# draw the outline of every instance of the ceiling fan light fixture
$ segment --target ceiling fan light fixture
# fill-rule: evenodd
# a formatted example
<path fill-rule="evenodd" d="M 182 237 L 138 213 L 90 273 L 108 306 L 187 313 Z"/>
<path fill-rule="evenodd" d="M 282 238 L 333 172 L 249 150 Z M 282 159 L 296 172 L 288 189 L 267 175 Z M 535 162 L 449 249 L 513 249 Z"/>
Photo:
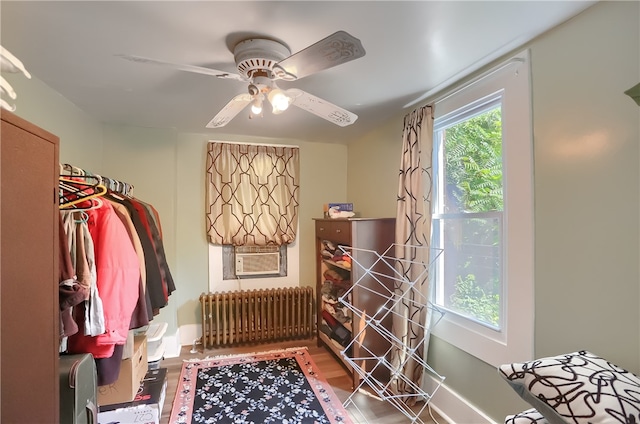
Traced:
<path fill-rule="evenodd" d="M 273 109 L 272 112 L 274 114 L 279 114 L 287 110 L 293 99 L 287 95 L 284 91 L 278 88 L 274 88 L 269 92 L 268 99 L 271 104 Z"/>
<path fill-rule="evenodd" d="M 234 79 L 248 84 L 248 91 L 232 98 L 207 124 L 205 128 L 220 128 L 226 125 L 249 105 L 251 111 L 249 118 L 257 115 L 262 116 L 265 98 L 271 105 L 273 114 L 281 114 L 292 104 L 317 116 L 340 126 L 350 125 L 357 119 L 356 115 L 327 101 L 296 88 L 281 90 L 275 84 L 276 80 L 294 81 L 317 72 L 337 66 L 366 55 L 361 41 L 344 31 L 340 30 L 293 54 L 286 45 L 279 41 L 268 38 L 259 38 L 247 39 L 236 44 L 233 50 L 237 74 L 205 67 L 174 63 L 132 55 L 116 55 L 135 62 L 166 66 L 179 70 L 213 76 L 222 79 Z"/>
<path fill-rule="evenodd" d="M 261 94 L 257 96 L 256 95 L 252 102 L 251 107 L 251 111 L 253 115 L 259 115 L 262 113 L 263 105 L 263 95 Z"/>

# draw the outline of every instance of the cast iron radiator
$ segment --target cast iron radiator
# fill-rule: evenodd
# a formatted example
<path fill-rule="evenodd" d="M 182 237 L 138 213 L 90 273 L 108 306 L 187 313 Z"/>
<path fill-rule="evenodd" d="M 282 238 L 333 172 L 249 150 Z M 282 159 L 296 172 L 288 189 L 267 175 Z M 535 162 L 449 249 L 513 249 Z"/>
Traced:
<path fill-rule="evenodd" d="M 201 294 L 200 299 L 202 311 L 202 327 L 203 331 L 202 342 L 204 348 L 210 348 L 246 342 L 268 342 L 292 339 L 312 338 L 315 333 L 314 302 L 313 287 L 294 287 L 292 288 L 206 293 Z"/>

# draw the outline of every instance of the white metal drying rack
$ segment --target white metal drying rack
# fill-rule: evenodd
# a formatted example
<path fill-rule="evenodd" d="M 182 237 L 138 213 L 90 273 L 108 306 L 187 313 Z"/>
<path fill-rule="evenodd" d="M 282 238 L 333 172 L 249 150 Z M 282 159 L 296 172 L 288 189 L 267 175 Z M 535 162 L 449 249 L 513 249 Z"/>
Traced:
<path fill-rule="evenodd" d="M 408 246 L 393 244 L 382 254 L 371 250 L 340 246 L 341 250 L 351 257 L 352 269 L 358 265 L 364 272 L 340 298 L 340 302 L 353 312 L 364 324 L 346 347 L 341 351 L 342 355 L 359 377 L 359 384 L 343 404 L 346 409 L 356 414 L 361 422 L 367 422 L 366 416 L 359 408 L 357 399 L 362 393 L 374 391 L 376 397 L 391 404 L 408 418 L 411 423 L 425 423 L 420 417 L 427 407 L 429 402 L 446 377 L 440 375 L 411 349 L 401 361 L 401 367 L 409 361 L 416 361 L 431 379 L 429 392 L 425 390 L 421 384 L 416 384 L 397 371 L 389 359 L 396 346 L 403 346 L 403 341 L 380 323 L 388 316 L 399 316 L 396 308 L 399 303 L 410 304 L 416 308 L 423 307 L 427 309 L 427 319 L 423 322 L 410 321 L 412 326 L 421 328 L 423 336 L 419 343 L 423 346 L 430 333 L 430 329 L 438 323 L 445 313 L 431 303 L 419 290 L 413 290 L 416 286 L 429 279 L 429 271 L 431 266 L 442 253 L 441 249 L 418 246 Z M 383 306 L 373 314 L 357 308 L 348 301 L 352 291 L 357 289 L 367 291 L 386 300 Z M 376 355 L 363 343 L 367 331 L 375 331 L 389 342 L 390 347 L 383 356 Z M 419 262 L 398 258 L 394 255 L 395 249 L 405 247 L 420 249 L 429 249 L 429 263 Z M 404 268 L 418 266 L 420 270 L 419 276 L 413 281 L 409 281 L 397 268 L 398 263 Z M 412 390 L 412 394 L 395 394 L 391 386 L 394 379 L 399 380 Z M 380 381 L 374 377 L 373 371 L 380 367 L 387 368 L 391 377 L 388 381 Z M 415 398 L 417 406 L 409 407 L 405 401 L 411 397 Z M 346 354 L 350 350 L 361 353 L 356 358 Z M 373 361 L 377 364 L 367 370 L 364 365 Z M 393 282 L 394 290 L 389 290 L 389 281 Z M 377 283 L 371 285 L 371 278 Z"/>

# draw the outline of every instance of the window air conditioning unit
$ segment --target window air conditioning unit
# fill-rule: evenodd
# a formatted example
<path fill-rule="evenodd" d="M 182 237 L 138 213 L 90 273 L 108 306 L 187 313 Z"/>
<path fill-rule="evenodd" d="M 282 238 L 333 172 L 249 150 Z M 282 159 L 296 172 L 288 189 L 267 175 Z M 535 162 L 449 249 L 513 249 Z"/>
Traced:
<path fill-rule="evenodd" d="M 235 248 L 235 270 L 237 276 L 263 275 L 270 274 L 279 274 L 280 270 L 280 250 L 279 246 L 239 246 Z"/>

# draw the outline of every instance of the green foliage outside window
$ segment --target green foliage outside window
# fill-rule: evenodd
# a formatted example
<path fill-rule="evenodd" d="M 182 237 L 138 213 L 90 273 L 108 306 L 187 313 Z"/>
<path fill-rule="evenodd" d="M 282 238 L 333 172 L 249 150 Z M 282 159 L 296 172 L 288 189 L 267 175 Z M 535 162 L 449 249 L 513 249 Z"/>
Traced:
<path fill-rule="evenodd" d="M 486 212 L 503 210 L 502 158 L 502 132 L 501 109 L 498 107 L 446 129 L 444 139 L 447 195 L 445 202 L 446 212 Z M 485 281 L 478 281 L 470 266 L 472 258 L 458 261 L 454 293 L 450 297 L 450 308 L 495 326 L 499 326 L 500 310 L 500 281 L 495 278 L 489 278 Z M 499 244 L 499 240 L 487 240 L 487 234 L 496 234 L 480 227 L 472 227 L 473 234 L 468 234 L 471 244 L 480 240 L 490 246 Z"/>
<path fill-rule="evenodd" d="M 499 294 L 486 293 L 484 289 L 476 283 L 474 274 L 468 274 L 464 279 L 460 276 L 457 277 L 455 292 L 452 296 L 452 307 L 458 311 L 468 311 L 470 316 L 481 321 L 497 326 L 499 323 Z"/>
<path fill-rule="evenodd" d="M 446 184 L 456 201 L 457 207 L 464 211 L 469 212 L 501 211 L 503 207 L 502 178 L 502 132 L 501 109 L 496 108 L 451 127 L 445 130 L 445 140 Z"/>

